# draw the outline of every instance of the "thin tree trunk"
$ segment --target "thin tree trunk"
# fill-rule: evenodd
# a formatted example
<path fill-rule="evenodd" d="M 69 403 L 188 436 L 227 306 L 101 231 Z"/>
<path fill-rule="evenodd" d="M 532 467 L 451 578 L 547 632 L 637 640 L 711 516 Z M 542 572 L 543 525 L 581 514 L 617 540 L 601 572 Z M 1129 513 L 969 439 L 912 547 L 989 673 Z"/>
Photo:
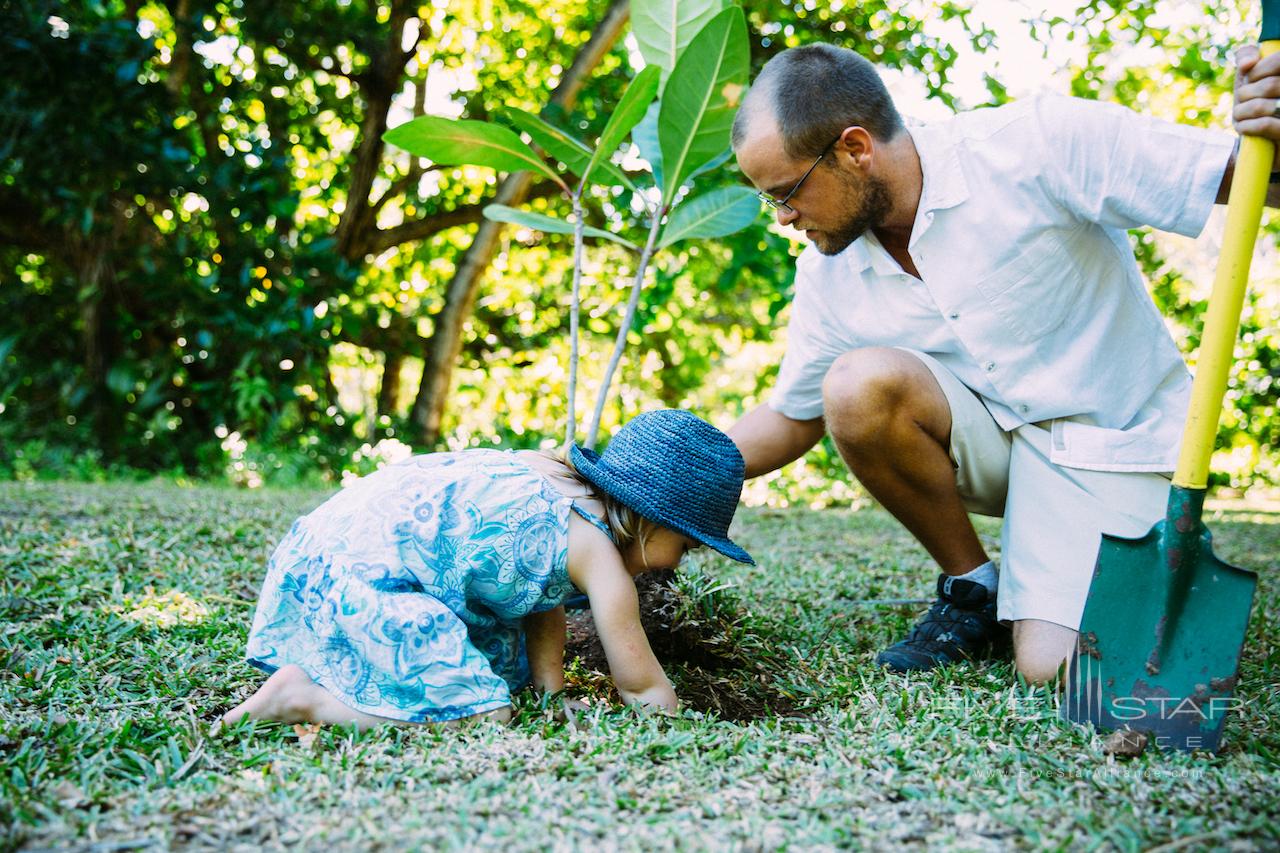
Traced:
<path fill-rule="evenodd" d="M 177 0 L 176 5 L 171 6 L 170 11 L 176 34 L 176 40 L 172 61 L 164 82 L 171 95 L 177 100 L 181 98 L 183 88 L 187 85 L 193 50 L 191 35 L 191 25 L 190 0 Z"/>
<path fill-rule="evenodd" d="M 603 377 L 591 421 L 588 427 L 584 447 L 594 449 L 597 439 L 603 411 L 607 401 L 613 377 L 625 351 L 627 340 L 637 309 L 640 294 L 643 288 L 648 265 L 655 251 L 656 242 L 661 229 L 663 210 L 654 213 L 647 242 L 639 259 L 628 301 L 615 341 L 615 346 Z"/>
<path fill-rule="evenodd" d="M 101 448 L 108 457 L 114 454 L 119 432 L 118 415 L 107 381 L 113 359 L 115 303 L 108 243 L 101 240 L 79 240 L 73 237 L 69 242 L 74 246 L 74 266 L 78 287 L 78 310 L 81 326 L 84 378 L 90 390 L 88 399 L 92 424 Z"/>
<path fill-rule="evenodd" d="M 399 408 L 400 398 L 400 376 L 405 359 L 402 349 L 398 348 L 394 350 L 388 349 L 385 353 L 384 367 L 380 384 L 377 405 L 377 414 L 380 418 L 384 416 L 393 417 Z"/>
<path fill-rule="evenodd" d="M 503 225 L 485 219 L 480 225 L 476 235 L 458 267 L 448 289 L 445 306 L 438 316 L 425 362 L 423 378 L 413 407 L 412 420 L 420 444 L 430 447 L 438 443 L 445 407 L 454 369 L 461 351 L 463 326 L 472 313 L 480 280 L 495 254 Z M 571 109 L 591 72 L 608 53 L 621 35 L 629 16 L 629 0 L 614 0 L 593 33 L 552 95 L 549 101 L 567 110 Z M 514 206 L 522 201 L 532 181 L 530 173 L 520 172 L 506 176 L 499 189 L 494 202 Z"/>
<path fill-rule="evenodd" d="M 349 261 L 357 261 L 366 253 L 374 222 L 369 195 L 381 164 L 384 147 L 382 136 L 387 129 L 389 111 L 399 86 L 406 64 L 416 50 L 417 42 L 407 51 L 401 47 L 405 26 L 412 17 L 413 6 L 406 0 L 392 0 L 388 37 L 379 50 L 370 51 L 370 68 L 360 77 L 360 89 L 365 102 L 364 115 L 357 152 L 350 173 L 346 205 L 336 230 L 338 250 L 341 256 Z M 418 40 L 427 23 L 419 20 Z"/>
<path fill-rule="evenodd" d="M 587 188 L 585 179 L 579 185 L 573 197 L 574 215 L 574 247 L 570 310 L 570 355 L 568 376 L 566 434 L 562 450 L 567 454 L 574 443 L 577 429 L 576 414 L 576 399 L 579 358 L 580 289 L 582 273 L 582 258 L 584 238 L 585 212 L 582 202 L 582 197 Z"/>
<path fill-rule="evenodd" d="M 454 370 L 462 348 L 462 332 L 466 319 L 472 315 L 481 276 L 491 262 L 501 236 L 502 224 L 489 220 L 482 220 L 471 245 L 460 262 L 450 283 L 444 307 L 438 317 L 425 359 L 423 375 L 415 401 L 411 417 L 419 441 L 429 447 L 439 442 L 441 424 Z M 494 203 L 515 207 L 522 202 L 532 179 L 530 172 L 519 172 L 508 176 L 499 187 Z"/>

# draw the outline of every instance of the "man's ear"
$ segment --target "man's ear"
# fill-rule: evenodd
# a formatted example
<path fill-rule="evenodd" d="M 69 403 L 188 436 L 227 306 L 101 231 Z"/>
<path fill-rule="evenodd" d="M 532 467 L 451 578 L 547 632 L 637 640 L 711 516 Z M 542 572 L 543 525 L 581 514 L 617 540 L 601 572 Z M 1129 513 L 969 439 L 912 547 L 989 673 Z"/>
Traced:
<path fill-rule="evenodd" d="M 837 161 L 848 164 L 861 171 L 869 170 L 875 151 L 875 140 L 867 130 L 860 126 L 852 126 L 845 129 L 833 147 L 833 152 L 836 156 Z"/>

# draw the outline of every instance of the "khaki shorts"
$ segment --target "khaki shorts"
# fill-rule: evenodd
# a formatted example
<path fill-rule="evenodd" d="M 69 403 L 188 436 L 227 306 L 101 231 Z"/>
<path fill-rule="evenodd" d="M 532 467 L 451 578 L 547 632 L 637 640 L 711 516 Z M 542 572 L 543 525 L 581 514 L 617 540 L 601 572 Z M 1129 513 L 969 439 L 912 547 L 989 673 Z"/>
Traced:
<path fill-rule="evenodd" d="M 1141 537 L 1164 515 L 1170 484 L 1168 475 L 1145 472 L 1103 472 L 1062 467 L 1049 460 L 1051 436 L 1048 425 L 1028 424 L 1007 433 L 999 427 L 979 397 L 932 357 L 912 350 L 903 350 L 919 358 L 931 370 L 946 396 L 952 415 L 950 454 L 955 467 L 959 492 L 969 512 L 1003 518 L 997 614 L 1002 621 L 1041 620 L 1078 630 L 1092 575 L 1102 532 L 1125 537 Z"/>

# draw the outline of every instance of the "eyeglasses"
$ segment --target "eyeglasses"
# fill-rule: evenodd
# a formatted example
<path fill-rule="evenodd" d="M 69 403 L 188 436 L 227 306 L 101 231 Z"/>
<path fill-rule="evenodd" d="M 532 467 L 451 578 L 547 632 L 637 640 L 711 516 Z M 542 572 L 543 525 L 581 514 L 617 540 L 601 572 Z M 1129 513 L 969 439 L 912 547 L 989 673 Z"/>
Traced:
<path fill-rule="evenodd" d="M 783 198 L 777 199 L 765 192 L 757 192 L 758 199 L 774 210 L 783 210 L 790 214 L 796 211 L 788 202 L 800 189 L 803 184 L 818 165 L 831 150 L 834 145 L 842 137 L 837 137 L 827 146 L 799 180 Z"/>

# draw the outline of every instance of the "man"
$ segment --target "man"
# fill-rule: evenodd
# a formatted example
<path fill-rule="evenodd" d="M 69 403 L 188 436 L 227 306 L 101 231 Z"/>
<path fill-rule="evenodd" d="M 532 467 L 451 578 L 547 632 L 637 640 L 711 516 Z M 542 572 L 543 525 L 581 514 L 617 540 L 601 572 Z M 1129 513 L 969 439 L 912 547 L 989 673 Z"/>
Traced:
<path fill-rule="evenodd" d="M 785 51 L 765 65 L 735 119 L 733 145 L 740 167 L 785 224 L 803 230 L 813 245 L 800 256 L 786 351 L 772 400 L 743 417 L 730 432 L 745 457 L 748 477 L 760 475 L 797 459 L 828 431 L 853 474 L 917 538 L 939 564 L 938 600 L 905 639 L 881 653 L 878 661 L 896 671 L 919 670 L 987 654 L 1012 642 L 1017 670 L 1033 683 L 1052 679 L 1073 648 L 1102 532 L 1138 537 L 1162 516 L 1189 398 L 1191 378 L 1140 277 L 1125 230 L 1143 224 L 1192 236 L 1200 231 L 1215 201 L 1225 203 L 1234 161 L 1234 135 L 1159 122 L 1114 105 L 1055 97 L 1033 99 L 907 130 L 873 67 L 850 50 L 818 43 Z M 1260 61 L 1257 47 L 1240 51 L 1234 118 L 1238 131 L 1280 140 L 1280 54 Z M 967 512 L 1003 517 L 1001 568 L 997 570 L 975 533 Z M 1280 203 L 1280 183 L 1271 184 L 1268 204 Z"/>

